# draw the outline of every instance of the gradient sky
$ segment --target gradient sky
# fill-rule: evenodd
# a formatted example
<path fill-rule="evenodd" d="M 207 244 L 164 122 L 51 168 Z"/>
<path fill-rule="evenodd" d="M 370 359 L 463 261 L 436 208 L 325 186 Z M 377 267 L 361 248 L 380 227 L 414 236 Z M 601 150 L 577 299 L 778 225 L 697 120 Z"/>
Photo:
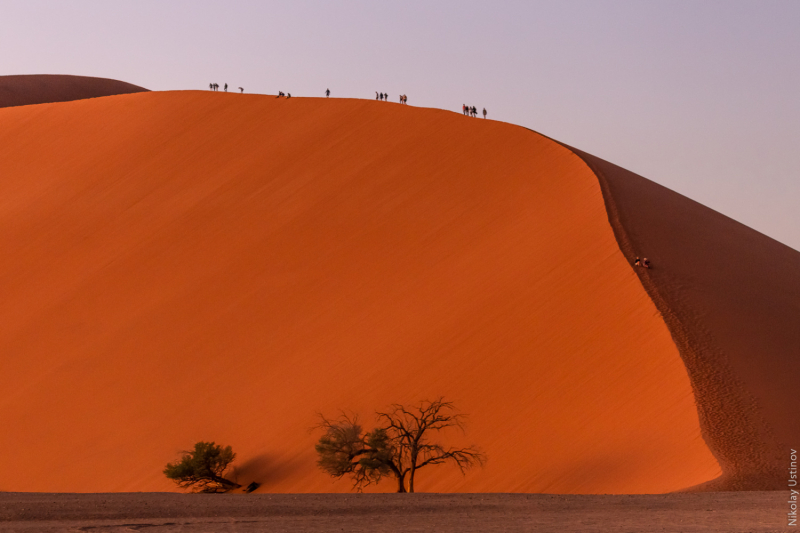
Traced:
<path fill-rule="evenodd" d="M 488 108 L 490 118 L 523 125 L 623 166 L 713 208 L 798 250 L 800 245 L 800 1 L 507 1 L 335 1 L 77 0 L 64 1 L 0 0 L 0 74 L 60 73 L 115 78 L 156 90 L 206 89 L 211 81 L 244 87 L 247 93 L 291 92 L 293 96 L 321 96 L 328 86 L 334 97 L 374 98 L 375 91 L 409 95 L 409 104 L 460 111 L 462 103 Z"/>

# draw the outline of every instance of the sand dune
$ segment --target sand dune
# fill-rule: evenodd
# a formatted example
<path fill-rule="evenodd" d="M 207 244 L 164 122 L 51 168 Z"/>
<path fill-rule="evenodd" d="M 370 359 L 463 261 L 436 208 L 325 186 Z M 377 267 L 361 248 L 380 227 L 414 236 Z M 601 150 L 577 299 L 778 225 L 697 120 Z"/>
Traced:
<path fill-rule="evenodd" d="M 140 94 L 0 110 L 0 164 L 5 171 L 0 184 L 0 343 L 0 491 L 172 491 L 160 469 L 200 438 L 230 444 L 239 454 L 238 481 L 259 480 L 267 492 L 348 491 L 347 481 L 335 483 L 316 469 L 313 449 L 315 413 L 351 409 L 368 421 L 371 409 L 445 394 L 470 415 L 465 441 L 481 446 L 489 458 L 487 466 L 464 477 L 447 467 L 419 473 L 420 491 L 471 491 L 585 493 L 637 493 L 674 491 L 716 479 L 730 464 L 701 405 L 705 442 L 691 384 L 704 397 L 691 367 L 689 373 L 648 283 L 672 268 L 669 244 L 653 244 L 632 214 L 630 241 L 655 260 L 656 269 L 645 275 L 632 269 L 610 221 L 599 180 L 583 159 L 557 143 L 522 128 L 441 111 L 371 101 L 308 99 L 196 92 Z"/>
<path fill-rule="evenodd" d="M 11 76 L 0 76 L 0 108 L 7 107 L 58 102 L 62 102 L 147 91 L 148 90 L 128 83 L 111 79 L 66 75 L 13 75 Z"/>
<path fill-rule="evenodd" d="M 643 284 L 666 319 L 685 361 L 697 396 L 704 436 L 722 467 L 725 476 L 699 488 L 713 490 L 785 489 L 791 448 L 800 443 L 800 420 L 794 413 L 796 382 L 792 369 L 800 352 L 800 253 L 696 202 L 597 157 L 577 151 L 599 177 L 611 209 L 613 224 L 622 249 L 629 257 L 648 256 L 655 262 L 654 270 L 637 269 Z"/>

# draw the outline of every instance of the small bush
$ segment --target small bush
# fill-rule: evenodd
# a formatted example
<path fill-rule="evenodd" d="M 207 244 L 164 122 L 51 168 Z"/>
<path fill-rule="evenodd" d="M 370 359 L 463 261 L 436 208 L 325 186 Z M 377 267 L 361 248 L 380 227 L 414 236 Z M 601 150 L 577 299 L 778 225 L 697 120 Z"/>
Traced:
<path fill-rule="evenodd" d="M 224 473 L 236 457 L 230 446 L 224 447 L 217 445 L 213 442 L 202 442 L 195 443 L 194 450 L 182 452 L 183 456 L 179 462 L 167 464 L 163 472 L 168 478 L 172 480 L 181 488 L 190 488 L 194 492 L 225 492 L 242 486 L 223 477 Z"/>

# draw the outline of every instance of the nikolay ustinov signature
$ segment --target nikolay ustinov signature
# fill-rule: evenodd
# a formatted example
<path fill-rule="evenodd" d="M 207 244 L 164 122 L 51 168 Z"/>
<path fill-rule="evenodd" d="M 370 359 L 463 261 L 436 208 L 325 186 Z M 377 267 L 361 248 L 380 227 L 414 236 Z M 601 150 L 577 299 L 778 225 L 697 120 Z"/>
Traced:
<path fill-rule="evenodd" d="M 793 488 L 797 486 L 797 451 L 791 448 L 790 463 L 788 470 L 789 472 L 788 486 L 790 487 L 789 503 L 788 522 L 788 526 L 797 526 L 797 507 L 799 491 Z"/>

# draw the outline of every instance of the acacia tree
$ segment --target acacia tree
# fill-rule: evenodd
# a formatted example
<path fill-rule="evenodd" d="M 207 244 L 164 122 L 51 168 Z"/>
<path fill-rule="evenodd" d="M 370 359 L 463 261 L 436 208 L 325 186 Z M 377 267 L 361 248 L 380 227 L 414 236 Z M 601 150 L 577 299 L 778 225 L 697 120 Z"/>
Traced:
<path fill-rule="evenodd" d="M 190 488 L 195 492 L 225 492 L 242 486 L 224 477 L 225 472 L 237 455 L 232 450 L 231 446 L 223 447 L 212 442 L 201 442 L 195 444 L 194 451 L 183 451 L 181 461 L 167 464 L 163 472 L 168 478 L 173 480 L 181 488 Z"/>
<path fill-rule="evenodd" d="M 433 401 L 423 401 L 418 406 L 408 407 L 394 403 L 387 412 L 376 412 L 379 426 L 365 434 L 357 418 L 344 415 L 333 421 L 323 417 L 320 426 L 324 431 L 315 448 L 319 456 L 318 465 L 322 470 L 337 478 L 350 476 L 356 489 L 360 491 L 367 485 L 379 482 L 385 475 L 393 475 L 397 481 L 399 493 L 413 492 L 416 473 L 420 468 L 448 462 L 454 463 L 464 475 L 469 468 L 485 463 L 485 456 L 474 446 L 463 448 L 446 448 L 440 444 L 430 441 L 431 434 L 452 427 L 463 429 L 464 415 L 457 413 L 453 404 L 441 398 Z"/>

